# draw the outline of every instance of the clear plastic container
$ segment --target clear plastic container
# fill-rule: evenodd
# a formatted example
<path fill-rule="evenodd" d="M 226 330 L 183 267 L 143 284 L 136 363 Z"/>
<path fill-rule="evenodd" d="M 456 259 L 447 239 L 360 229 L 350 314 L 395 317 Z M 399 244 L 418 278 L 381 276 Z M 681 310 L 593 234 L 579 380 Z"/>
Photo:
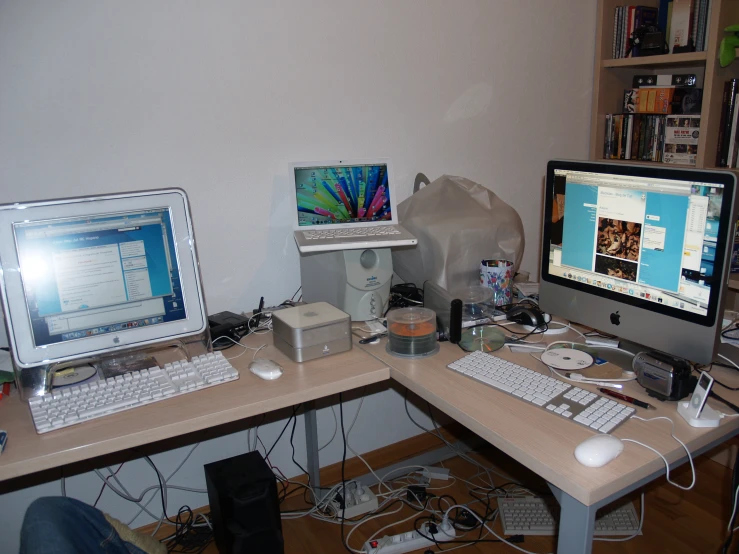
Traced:
<path fill-rule="evenodd" d="M 436 337 L 436 315 L 434 311 L 426 308 L 409 307 L 390 311 L 387 316 L 389 339 L 387 345 L 387 351 L 394 355 L 402 357 L 423 357 L 432 355 L 438 351 L 438 343 Z"/>

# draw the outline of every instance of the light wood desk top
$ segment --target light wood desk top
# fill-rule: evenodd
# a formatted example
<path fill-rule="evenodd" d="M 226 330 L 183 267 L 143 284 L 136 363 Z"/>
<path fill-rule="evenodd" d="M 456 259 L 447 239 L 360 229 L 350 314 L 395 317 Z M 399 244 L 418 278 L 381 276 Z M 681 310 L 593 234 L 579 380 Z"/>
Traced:
<path fill-rule="evenodd" d="M 240 378 L 236 381 L 158 402 L 41 435 L 36 434 L 28 406 L 16 396 L 0 401 L 0 427 L 8 432 L 8 444 L 0 459 L 0 481 L 111 453 L 231 422 L 389 379 L 389 368 L 357 347 L 347 352 L 300 364 L 291 361 L 273 346 L 271 334 L 247 337 L 243 342 L 251 346 L 269 344 L 256 356 L 275 360 L 285 369 L 282 377 L 273 381 L 262 380 L 247 370 L 254 351 L 248 351 L 230 362 L 240 372 Z M 224 352 L 228 359 L 238 355 L 243 349 L 235 347 Z"/>
<path fill-rule="evenodd" d="M 361 346 L 391 367 L 391 377 L 539 475 L 585 505 L 595 504 L 665 467 L 662 459 L 646 448 L 626 442 L 623 454 L 602 468 L 589 468 L 582 465 L 574 458 L 575 447 L 596 432 L 543 410 L 536 406 L 455 373 L 445 366 L 466 354 L 457 346 L 442 342 L 439 354 L 427 358 L 411 359 L 392 356 L 385 351 L 386 338 L 378 344 Z M 693 451 L 733 434 L 739 429 L 739 418 L 724 418 L 717 429 L 696 429 L 691 427 L 676 413 L 676 402 L 663 403 L 648 397 L 644 389 L 634 381 L 626 384 L 624 393 L 657 406 L 656 410 L 637 409 L 636 415 L 642 417 L 669 416 L 675 423 L 675 434 Z M 672 462 L 686 453 L 670 435 L 670 422 L 663 420 L 644 422 L 631 419 L 611 433 L 620 438 L 630 438 L 645 443 L 661 452 Z M 493 354 L 549 375 L 548 368 L 528 354 L 513 354 L 504 347 Z M 715 366 L 711 374 L 728 385 L 739 386 L 739 374 Z M 739 404 L 739 394 L 717 387 L 718 395 Z M 711 398 L 708 403 L 721 412 L 732 413 L 732 409 Z M 557 335 L 556 340 L 578 340 L 574 333 L 570 335 Z M 595 386 L 586 385 L 582 387 L 597 392 Z"/>

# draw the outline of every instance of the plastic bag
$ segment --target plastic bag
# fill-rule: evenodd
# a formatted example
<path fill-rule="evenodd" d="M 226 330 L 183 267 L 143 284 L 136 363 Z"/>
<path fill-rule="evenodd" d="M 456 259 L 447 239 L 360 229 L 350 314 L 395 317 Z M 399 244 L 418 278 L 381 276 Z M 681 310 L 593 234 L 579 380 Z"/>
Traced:
<path fill-rule="evenodd" d="M 480 283 L 480 262 L 484 259 L 504 259 L 514 262 L 514 270 L 518 270 L 524 250 L 525 242 L 523 224 L 517 212 L 487 188 L 466 178 L 444 175 L 419 190 L 420 183 L 427 178 L 419 173 L 414 189 L 414 194 L 398 205 L 399 222 L 419 239 L 416 247 L 394 248 L 392 254 L 394 272 L 406 282 L 411 282 L 422 288 L 425 281 L 429 280 L 451 292 L 460 288 Z"/>

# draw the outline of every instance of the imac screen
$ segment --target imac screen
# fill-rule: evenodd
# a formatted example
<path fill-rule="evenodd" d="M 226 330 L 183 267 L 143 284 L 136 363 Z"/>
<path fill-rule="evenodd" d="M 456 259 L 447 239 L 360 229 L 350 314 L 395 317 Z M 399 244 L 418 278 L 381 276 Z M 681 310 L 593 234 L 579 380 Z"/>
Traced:
<path fill-rule="evenodd" d="M 146 327 L 186 319 L 185 309 L 169 208 L 161 208 L 120 213 L 17 223 L 13 225 L 33 342 L 36 347 Z"/>
<path fill-rule="evenodd" d="M 635 170 L 630 165 L 615 169 L 605 164 L 583 164 L 582 168 L 564 162 L 549 169 L 545 229 L 544 277 L 570 281 L 572 288 L 699 323 L 714 319 L 724 260 L 726 241 L 726 224 L 730 221 L 733 191 L 726 192 L 725 177 L 709 172 L 647 168 Z"/>
<path fill-rule="evenodd" d="M 345 224 L 388 221 L 392 220 L 392 212 L 387 164 L 363 164 L 361 165 L 344 165 L 301 167 L 294 167 L 294 178 L 297 200 L 298 220 L 299 226 L 308 226 L 328 224 Z"/>

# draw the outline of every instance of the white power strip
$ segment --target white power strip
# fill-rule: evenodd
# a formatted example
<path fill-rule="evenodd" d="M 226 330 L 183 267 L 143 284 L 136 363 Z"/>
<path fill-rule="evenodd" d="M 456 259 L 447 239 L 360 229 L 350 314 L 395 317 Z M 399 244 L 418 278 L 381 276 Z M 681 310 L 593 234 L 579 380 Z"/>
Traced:
<path fill-rule="evenodd" d="M 435 541 L 426 538 L 417 531 L 412 531 L 392 536 L 386 536 L 379 539 L 367 541 L 364 545 L 363 551 L 367 554 L 400 554 L 434 546 L 437 542 L 440 543 L 450 541 L 456 539 L 456 533 L 454 527 L 445 519 L 438 527 L 437 533 L 433 534 Z M 429 523 L 424 523 L 421 527 L 421 533 L 427 537 L 432 536 L 432 534 L 429 530 Z"/>
<path fill-rule="evenodd" d="M 351 519 L 361 515 L 367 513 L 377 510 L 378 506 L 378 501 L 376 495 L 368 488 L 360 486 L 353 490 L 348 490 L 344 497 L 345 507 L 343 511 L 338 500 L 334 499 L 330 503 L 336 511 L 339 516 L 342 516 L 346 519 Z"/>

